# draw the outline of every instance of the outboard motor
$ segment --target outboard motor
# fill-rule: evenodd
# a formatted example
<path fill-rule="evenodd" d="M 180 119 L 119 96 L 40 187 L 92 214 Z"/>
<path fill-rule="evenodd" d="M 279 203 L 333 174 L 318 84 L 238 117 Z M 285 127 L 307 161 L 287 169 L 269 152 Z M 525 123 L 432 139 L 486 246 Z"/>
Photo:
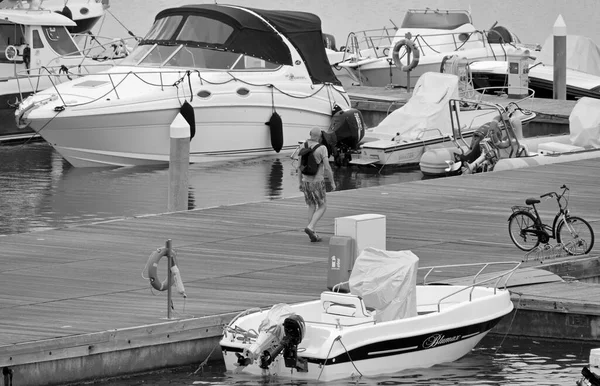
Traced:
<path fill-rule="evenodd" d="M 335 104 L 332 114 L 332 120 L 329 128 L 327 132 L 323 132 L 323 144 L 327 147 L 329 154 L 334 156 L 336 165 L 347 165 L 351 158 L 351 152 L 358 150 L 360 141 L 363 139 L 365 132 L 364 120 L 360 111 L 356 109 L 352 108 L 344 110 Z"/>
<path fill-rule="evenodd" d="M 276 357 L 283 351 L 284 362 L 286 367 L 295 369 L 300 372 L 308 372 L 307 360 L 303 358 L 298 358 L 297 353 L 298 346 L 301 342 L 304 336 L 305 330 L 305 323 L 303 318 L 300 315 L 294 314 L 285 319 L 283 323 L 284 335 L 279 344 L 276 346 L 264 351 L 260 358 L 260 368 L 267 369 Z"/>

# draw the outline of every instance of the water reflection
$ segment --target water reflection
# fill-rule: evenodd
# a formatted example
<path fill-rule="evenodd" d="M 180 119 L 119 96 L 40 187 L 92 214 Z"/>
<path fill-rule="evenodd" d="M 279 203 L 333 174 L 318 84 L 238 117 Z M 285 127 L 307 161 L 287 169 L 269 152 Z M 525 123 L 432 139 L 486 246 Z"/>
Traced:
<path fill-rule="evenodd" d="M 574 385 L 581 375 L 581 369 L 587 362 L 591 345 L 580 343 L 539 342 L 528 339 L 505 338 L 494 336 L 488 336 L 482 340 L 479 346 L 466 356 L 455 362 L 434 366 L 430 368 L 406 371 L 391 375 L 355 380 L 348 379 L 339 381 L 327 382 L 327 386 L 345 386 L 349 385 L 362 386 L 421 385 L 487 385 L 491 386 L 522 385 Z M 155 386 L 167 384 L 175 386 L 191 385 L 222 386 L 248 385 L 253 386 L 279 386 L 322 385 L 323 383 L 264 377 L 255 377 L 238 374 L 226 373 L 223 363 L 215 362 L 199 371 L 197 366 L 183 368 L 138 376 L 130 377 L 126 380 L 114 380 L 104 383 L 99 381 L 98 386 L 110 385 L 114 386 L 137 385 Z"/>
<path fill-rule="evenodd" d="M 25 145 L 4 146 L 0 148 L 0 234 L 18 233 L 111 219 L 166 212 L 168 195 L 168 166 L 156 166 L 113 168 L 73 168 L 44 141 Z M 190 165 L 188 208 L 192 209 L 295 196 L 299 196 L 296 166 L 287 156 L 275 155 L 274 156 L 218 165 L 196 164 Z M 338 189 L 345 190 L 422 179 L 421 173 L 416 169 L 398 170 L 386 169 L 380 172 L 374 168 L 333 168 Z"/>

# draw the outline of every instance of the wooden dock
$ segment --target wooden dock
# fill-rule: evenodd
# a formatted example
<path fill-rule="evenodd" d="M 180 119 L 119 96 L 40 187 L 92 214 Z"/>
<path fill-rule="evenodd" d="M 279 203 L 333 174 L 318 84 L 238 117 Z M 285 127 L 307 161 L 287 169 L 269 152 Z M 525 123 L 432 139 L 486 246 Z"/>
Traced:
<path fill-rule="evenodd" d="M 240 311 L 253 307 L 266 307 L 279 302 L 293 303 L 315 298 L 326 286 L 328 252 L 335 218 L 368 213 L 385 214 L 387 225 L 387 250 L 412 250 L 420 259 L 420 266 L 521 260 L 524 256 L 510 241 L 507 231 L 507 220 L 512 205 L 524 203 L 525 198 L 556 190 L 564 183 L 571 187 L 569 208 L 589 221 L 596 230 L 600 215 L 598 188 L 600 184 L 600 158 L 518 170 L 426 180 L 329 193 L 328 209 L 317 230 L 323 237 L 323 243 L 310 243 L 304 232 L 306 209 L 302 196 L 292 198 L 133 218 L 31 233 L 18 234 L 1 237 L 3 295 L 0 301 L 0 365 L 13 373 L 15 385 L 56 384 L 74 380 L 63 377 L 100 377 L 200 361 L 210 355 L 218 359 L 219 349 L 215 350 L 223 324 Z M 515 318 L 507 318 L 499 327 L 502 333 L 552 338 L 574 338 L 565 334 L 569 326 L 578 338 L 600 342 L 600 294 L 597 284 L 549 281 L 544 285 L 515 287 L 513 298 L 518 308 Z M 168 238 L 172 240 L 186 288 L 187 299 L 174 295 L 174 320 L 167 320 L 166 292 L 151 291 L 149 281 L 141 276 L 150 253 L 163 246 Z M 542 215 L 549 219 L 555 214 L 555 202 L 545 201 L 540 206 Z M 587 263 L 598 277 L 598 241 Z M 557 324 L 531 324 L 529 311 L 535 311 L 536 317 L 555 320 Z M 548 267 L 550 262 L 529 261 L 523 267 Z M 554 273 L 562 272 L 559 263 Z"/>

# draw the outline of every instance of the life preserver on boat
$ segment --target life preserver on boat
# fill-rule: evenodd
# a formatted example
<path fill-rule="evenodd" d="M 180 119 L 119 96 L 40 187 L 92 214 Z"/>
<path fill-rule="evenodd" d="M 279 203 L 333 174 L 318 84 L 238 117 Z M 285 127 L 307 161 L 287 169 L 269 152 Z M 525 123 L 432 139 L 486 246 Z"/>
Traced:
<path fill-rule="evenodd" d="M 412 40 L 404 38 L 398 41 L 393 48 L 392 57 L 395 64 L 399 69 L 405 72 L 408 72 L 415 68 L 418 65 L 420 57 L 420 52 L 416 45 Z M 403 65 L 400 61 L 399 56 L 399 52 L 402 47 L 406 47 L 407 55 L 410 54 L 412 55 L 412 60 L 408 65 Z"/>
<path fill-rule="evenodd" d="M 492 119 L 489 124 L 489 135 L 494 145 L 495 146 L 500 149 L 505 149 L 511 146 L 511 139 L 507 136 L 503 138 L 501 129 L 500 124 L 505 125 L 502 122 L 502 117 L 499 115 Z"/>
<path fill-rule="evenodd" d="M 274 111 L 268 122 L 264 123 L 269 126 L 270 130 L 271 145 L 275 152 L 279 153 L 283 146 L 284 139 L 283 138 L 283 126 L 281 117 L 278 113 Z"/>
<path fill-rule="evenodd" d="M 148 271 L 148 276 L 151 286 L 158 291 L 164 291 L 168 289 L 168 277 L 161 282 L 158 278 L 158 265 L 161 258 L 168 255 L 168 251 L 166 247 L 158 249 L 151 254 L 149 258 L 147 263 Z M 173 256 L 173 260 L 172 267 L 176 266 L 177 264 L 175 256 Z M 174 280 L 173 280 L 171 284 L 174 284 Z"/>

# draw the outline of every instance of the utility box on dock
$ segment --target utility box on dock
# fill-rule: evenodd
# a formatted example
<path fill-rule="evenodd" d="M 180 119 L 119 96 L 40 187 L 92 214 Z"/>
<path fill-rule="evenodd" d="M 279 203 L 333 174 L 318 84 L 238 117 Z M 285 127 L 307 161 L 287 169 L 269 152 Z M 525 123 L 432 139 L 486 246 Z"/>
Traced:
<path fill-rule="evenodd" d="M 354 261 L 354 241 L 352 238 L 345 236 L 334 236 L 330 238 L 329 247 L 329 256 L 327 280 L 327 289 L 332 290 L 334 286 L 340 283 L 348 282 Z M 349 292 L 349 288 L 347 284 L 339 286 L 339 292 Z"/>
<path fill-rule="evenodd" d="M 355 261 L 358 255 L 367 247 L 372 247 L 384 250 L 386 249 L 386 216 L 377 214 L 365 214 L 353 216 L 335 218 L 335 234 L 330 241 L 329 267 L 328 274 L 328 288 L 332 288 L 334 285 L 348 280 Z M 342 290 L 348 291 L 348 287 L 343 285 Z"/>
<path fill-rule="evenodd" d="M 529 50 L 525 50 L 520 56 L 509 58 L 508 65 L 508 97 L 511 98 L 520 99 L 528 96 L 529 94 L 528 88 L 529 84 L 529 62 L 531 58 Z"/>

